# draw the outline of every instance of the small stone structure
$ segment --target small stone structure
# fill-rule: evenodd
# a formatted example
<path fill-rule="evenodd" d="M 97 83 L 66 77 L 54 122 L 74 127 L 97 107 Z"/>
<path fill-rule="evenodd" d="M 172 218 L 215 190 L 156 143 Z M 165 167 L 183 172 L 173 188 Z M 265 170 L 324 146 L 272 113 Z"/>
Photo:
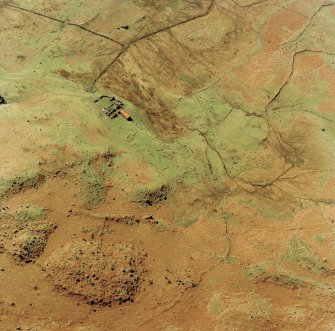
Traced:
<path fill-rule="evenodd" d="M 0 97 L 0 104 L 6 104 L 6 103 L 5 99 L 1 96 Z"/>
<path fill-rule="evenodd" d="M 128 121 L 132 121 L 132 118 L 124 108 L 124 104 L 119 100 L 118 101 L 115 97 L 111 97 L 104 95 L 101 96 L 101 97 L 94 101 L 96 103 L 101 106 L 101 109 L 108 117 L 113 118 L 117 117 L 118 114 L 120 114 Z"/>

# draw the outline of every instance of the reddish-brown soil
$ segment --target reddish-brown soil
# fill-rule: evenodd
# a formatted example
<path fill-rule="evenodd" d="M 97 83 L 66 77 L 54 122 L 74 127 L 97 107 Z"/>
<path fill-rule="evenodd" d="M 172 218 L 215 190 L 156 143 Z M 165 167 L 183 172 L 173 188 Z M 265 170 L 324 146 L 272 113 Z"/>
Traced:
<path fill-rule="evenodd" d="M 8 101 L 0 107 L 0 330 L 55 331 L 162 330 L 166 331 L 227 330 L 335 330 L 335 262 L 334 255 L 335 223 L 335 121 L 333 88 L 335 81 L 335 10 L 332 1 L 314 0 L 253 1 L 249 0 L 186 0 L 72 1 L 15 0 L 0 2 L 0 94 Z M 126 121 L 120 116 L 110 119 L 95 100 L 102 95 L 114 95 L 123 102 L 133 121 Z"/>

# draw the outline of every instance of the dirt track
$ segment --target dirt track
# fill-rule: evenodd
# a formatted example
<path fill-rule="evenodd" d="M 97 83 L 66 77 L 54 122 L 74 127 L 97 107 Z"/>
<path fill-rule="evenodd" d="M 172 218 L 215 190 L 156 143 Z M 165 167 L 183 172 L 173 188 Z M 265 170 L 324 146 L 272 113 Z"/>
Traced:
<path fill-rule="evenodd" d="M 335 283 L 334 236 L 335 232 L 335 125 L 333 86 L 335 82 L 335 4 L 327 0 L 262 0 L 192 0 L 72 1 L 16 0 L 0 2 L 0 94 L 7 100 L 0 109 L 0 330 L 167 330 L 333 330 L 335 326 Z M 94 101 L 102 95 L 112 95 L 121 100 L 134 121 L 107 117 Z"/>

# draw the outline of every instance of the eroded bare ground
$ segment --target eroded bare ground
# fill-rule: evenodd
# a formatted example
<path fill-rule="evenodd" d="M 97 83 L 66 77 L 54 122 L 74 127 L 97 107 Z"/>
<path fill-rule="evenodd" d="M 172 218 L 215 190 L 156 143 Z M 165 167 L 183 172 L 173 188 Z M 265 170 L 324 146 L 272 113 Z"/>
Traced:
<path fill-rule="evenodd" d="M 210 0 L 110 1 L 73 0 L 69 1 L 16 0 L 0 2 L 0 93 L 8 103 L 0 105 L 0 312 L 0 330 L 333 330 L 335 326 L 334 292 L 335 288 L 334 232 L 335 228 L 335 151 L 334 100 L 335 66 L 335 4 L 329 0 L 234 0 Z M 128 122 L 119 117 L 110 120 L 93 101 L 104 93 L 120 98 L 135 121 Z"/>

